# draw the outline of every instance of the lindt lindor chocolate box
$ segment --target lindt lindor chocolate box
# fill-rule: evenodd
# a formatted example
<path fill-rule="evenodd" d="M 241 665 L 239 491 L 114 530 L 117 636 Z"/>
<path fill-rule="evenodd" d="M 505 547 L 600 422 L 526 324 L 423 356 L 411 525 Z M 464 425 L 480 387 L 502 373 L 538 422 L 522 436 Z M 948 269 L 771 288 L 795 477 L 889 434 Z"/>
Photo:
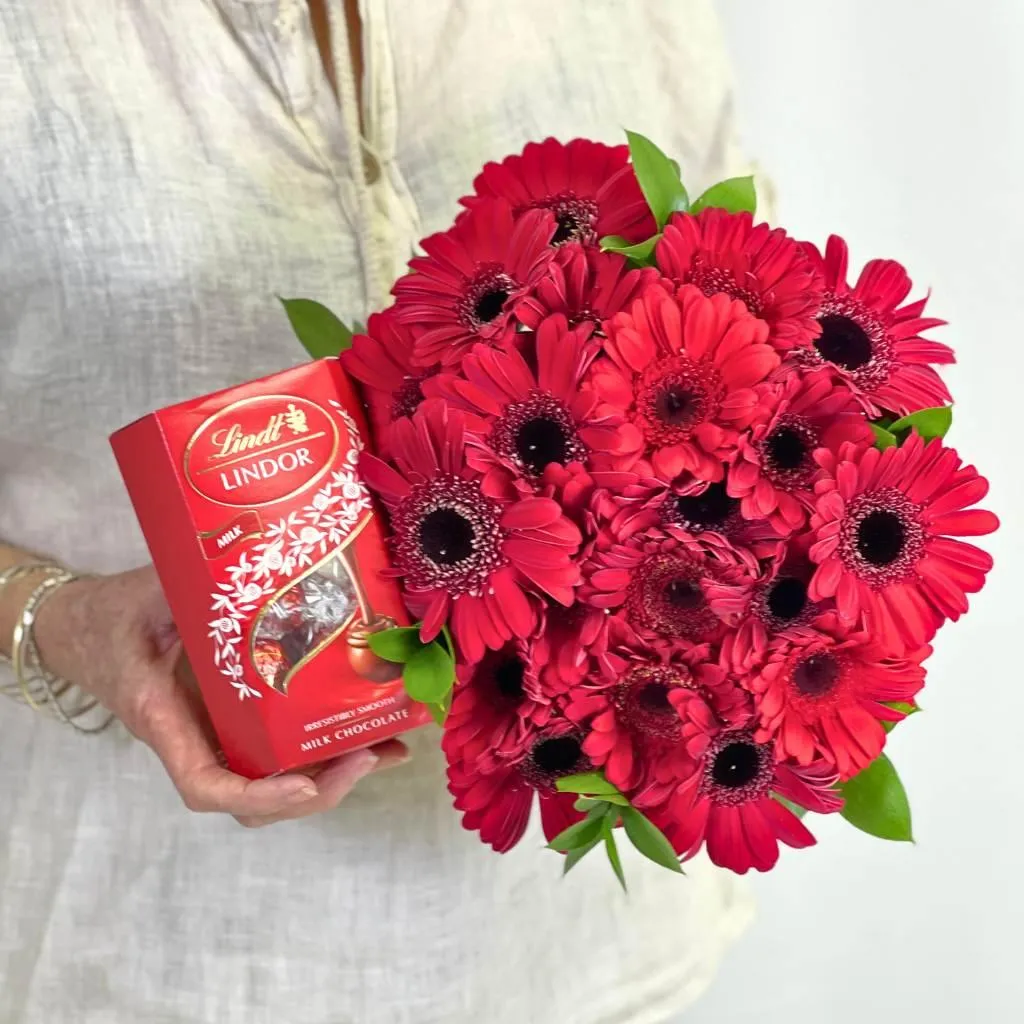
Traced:
<path fill-rule="evenodd" d="M 116 432 L 110 440 L 187 653 L 231 769 L 254 778 L 312 763 L 392 737 L 430 721 L 428 709 L 407 699 L 400 678 L 401 666 L 377 659 L 367 645 L 368 633 L 408 621 L 397 587 L 379 574 L 386 561 L 383 529 L 356 467 L 365 429 L 361 406 L 337 359 L 324 359 L 152 413 Z"/>

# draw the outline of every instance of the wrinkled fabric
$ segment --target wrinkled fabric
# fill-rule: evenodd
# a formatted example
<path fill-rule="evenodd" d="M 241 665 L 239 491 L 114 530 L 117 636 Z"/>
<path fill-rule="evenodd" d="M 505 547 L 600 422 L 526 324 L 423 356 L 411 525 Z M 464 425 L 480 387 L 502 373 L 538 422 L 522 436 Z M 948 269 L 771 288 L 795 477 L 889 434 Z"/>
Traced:
<path fill-rule="evenodd" d="M 340 0 L 330 0 L 340 105 L 326 81 L 303 0 L 0 0 L 0 538 L 94 572 L 118 571 L 148 559 L 106 440 L 111 431 L 150 410 L 284 368 L 303 358 L 274 296 L 316 296 L 351 321 L 380 306 L 419 236 L 448 226 L 481 163 L 548 135 L 619 141 L 623 124 L 649 135 L 677 157 L 694 187 L 743 170 L 734 147 L 730 85 L 718 30 L 707 0 L 515 0 L 362 0 L 364 59 L 362 138 Z M 499 858 L 462 830 L 449 802 L 434 729 L 412 736 L 412 763 L 368 780 L 335 814 L 246 832 L 229 819 L 187 813 L 151 753 L 120 729 L 86 739 L 12 702 L 0 704 L 0 1019 L 7 1024 L 260 1024 L 637 1022 L 666 1020 L 698 996 L 750 911 L 734 880 L 698 860 L 683 880 L 626 853 L 631 895 L 622 897 L 606 864 L 589 857 L 563 882 L 535 827 L 513 853 Z"/>

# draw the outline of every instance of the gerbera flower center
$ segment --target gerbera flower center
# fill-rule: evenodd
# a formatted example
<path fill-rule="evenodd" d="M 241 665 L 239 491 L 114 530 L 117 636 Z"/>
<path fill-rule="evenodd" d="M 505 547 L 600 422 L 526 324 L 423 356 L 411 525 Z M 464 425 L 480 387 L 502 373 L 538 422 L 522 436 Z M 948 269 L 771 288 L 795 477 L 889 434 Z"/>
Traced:
<path fill-rule="evenodd" d="M 421 549 L 428 558 L 439 565 L 454 565 L 469 557 L 473 551 L 474 530 L 471 522 L 457 510 L 452 508 L 439 508 L 427 514 L 420 523 L 419 538 Z"/>
<path fill-rule="evenodd" d="M 495 666 L 493 674 L 493 682 L 500 695 L 510 701 L 517 702 L 522 699 L 524 692 L 524 685 L 525 663 L 518 657 L 511 657 L 503 660 Z"/>
<path fill-rule="evenodd" d="M 681 720 L 668 698 L 672 689 L 688 685 L 690 681 L 689 674 L 666 666 L 645 666 L 632 670 L 616 689 L 614 701 L 618 718 L 624 726 L 638 733 L 662 739 L 677 739 L 681 732 Z"/>
<path fill-rule="evenodd" d="M 813 342 L 823 359 L 848 370 L 856 370 L 868 363 L 872 356 L 871 340 L 863 328 L 854 320 L 846 316 L 838 315 L 825 315 L 818 320 L 823 333 Z"/>
<path fill-rule="evenodd" d="M 636 390 L 636 407 L 640 424 L 649 443 L 656 445 L 668 445 L 687 440 L 695 428 L 708 419 L 717 409 L 721 384 L 718 373 L 710 364 L 696 363 L 684 357 L 673 357 L 650 367 L 640 376 Z"/>
<path fill-rule="evenodd" d="M 756 744 L 750 731 L 731 731 L 719 735 L 713 742 L 706 755 L 701 791 L 716 803 L 735 806 L 757 799 L 768 792 L 774 777 L 772 744 Z"/>
<path fill-rule="evenodd" d="M 837 658 L 832 653 L 824 652 L 812 655 L 800 661 L 795 667 L 792 675 L 793 685 L 802 696 L 812 698 L 825 696 L 835 688 L 841 677 L 841 666 Z"/>
<path fill-rule="evenodd" d="M 816 470 L 810 455 L 818 445 L 818 434 L 804 418 L 791 416 L 780 420 L 758 444 L 761 455 L 761 470 L 765 477 L 777 486 L 789 488 L 808 483 Z"/>
<path fill-rule="evenodd" d="M 714 266 L 707 262 L 707 257 L 698 253 L 693 260 L 688 280 L 709 297 L 719 293 L 724 293 L 743 302 L 749 311 L 756 316 L 760 316 L 762 309 L 762 301 L 755 291 L 741 286 L 731 272 L 723 268 Z"/>
<path fill-rule="evenodd" d="M 785 623 L 800 617 L 807 606 L 807 585 L 803 580 L 790 577 L 781 577 L 775 579 L 766 590 L 764 601 L 769 614 L 775 619 Z"/>
<path fill-rule="evenodd" d="M 454 597 L 466 593 L 479 593 L 488 576 L 506 561 L 500 550 L 505 535 L 500 525 L 501 509 L 497 503 L 481 493 L 479 483 L 456 477 L 438 477 L 415 486 L 392 514 L 396 566 L 406 578 L 407 586 L 413 590 L 447 589 Z"/>
<path fill-rule="evenodd" d="M 535 205 L 549 210 L 554 214 L 556 221 L 556 230 L 551 240 L 551 244 L 556 246 L 572 241 L 587 243 L 597 240 L 595 229 L 599 212 L 597 204 L 594 200 L 581 198 L 570 190 L 547 198 Z"/>
<path fill-rule="evenodd" d="M 906 539 L 906 531 L 898 515 L 890 511 L 882 509 L 870 513 L 862 520 L 857 530 L 857 549 L 864 559 L 873 565 L 880 566 L 889 565 L 898 558 L 904 547 Z"/>
<path fill-rule="evenodd" d="M 521 773 L 525 780 L 537 788 L 551 789 L 558 778 L 588 770 L 592 765 L 582 750 L 581 738 L 575 733 L 565 735 L 545 737 L 536 742 L 520 766 Z"/>
<path fill-rule="evenodd" d="M 911 577 L 923 550 L 924 532 L 919 520 L 920 509 L 894 487 L 858 496 L 848 506 L 841 530 L 840 554 L 848 568 L 861 579 L 877 588 Z"/>
<path fill-rule="evenodd" d="M 666 637 L 680 637 L 696 641 L 713 631 L 718 621 L 707 601 L 701 584 L 705 571 L 701 563 L 683 555 L 653 555 L 637 568 L 627 590 L 626 608 L 629 620 L 635 628 L 647 630 Z"/>
<path fill-rule="evenodd" d="M 672 496 L 669 500 L 666 509 L 668 521 L 693 533 L 699 533 L 705 530 L 723 530 L 736 512 L 740 503 L 738 499 L 728 496 L 725 480 L 710 484 L 701 494 Z"/>
<path fill-rule="evenodd" d="M 578 437 L 575 421 L 563 403 L 551 395 L 537 392 L 521 402 L 508 406 L 500 419 L 493 426 L 489 440 L 490 445 L 497 454 L 514 463 L 527 473 L 539 476 L 550 463 L 565 465 L 571 462 L 583 460 L 587 454 L 587 448 Z"/>
<path fill-rule="evenodd" d="M 426 374 L 418 376 L 405 376 L 402 382 L 395 391 L 393 395 L 390 414 L 392 421 L 412 414 L 424 399 L 421 382 L 431 375 Z"/>
<path fill-rule="evenodd" d="M 517 288 L 516 282 L 498 265 L 484 265 L 478 269 L 473 278 L 467 282 L 458 307 L 461 321 L 472 330 L 478 330 L 484 328 L 503 315 L 508 299 Z"/>
<path fill-rule="evenodd" d="M 818 359 L 842 369 L 858 387 L 869 391 L 882 385 L 888 378 L 893 363 L 892 346 L 884 326 L 874 313 L 852 298 L 827 293 L 818 319 L 822 334 L 813 342 Z"/>

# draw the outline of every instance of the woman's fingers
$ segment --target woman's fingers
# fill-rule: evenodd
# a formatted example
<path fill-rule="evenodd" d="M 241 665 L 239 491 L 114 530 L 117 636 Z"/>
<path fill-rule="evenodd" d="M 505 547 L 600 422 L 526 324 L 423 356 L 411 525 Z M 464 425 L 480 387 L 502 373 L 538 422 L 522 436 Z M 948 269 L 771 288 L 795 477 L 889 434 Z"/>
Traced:
<path fill-rule="evenodd" d="M 341 756 L 323 766 L 315 777 L 315 782 L 318 792 L 315 798 L 278 811 L 263 815 L 236 815 L 240 823 L 247 827 L 260 827 L 280 821 L 298 818 L 334 809 L 349 794 L 360 779 L 371 772 L 384 770 L 406 762 L 409 758 L 409 750 L 399 741 L 389 741 L 376 747 Z"/>

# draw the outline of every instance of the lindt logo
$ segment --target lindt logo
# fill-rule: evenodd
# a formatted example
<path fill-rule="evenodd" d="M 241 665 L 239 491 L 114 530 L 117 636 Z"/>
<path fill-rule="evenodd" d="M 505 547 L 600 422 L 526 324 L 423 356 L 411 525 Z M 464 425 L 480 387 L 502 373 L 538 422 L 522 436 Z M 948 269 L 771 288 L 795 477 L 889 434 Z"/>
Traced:
<path fill-rule="evenodd" d="M 270 395 L 246 399 L 228 406 L 208 418 L 193 435 L 186 449 L 184 461 L 185 475 L 195 490 L 211 500 L 226 505 L 248 507 L 264 505 L 290 498 L 315 484 L 329 469 L 337 453 L 340 436 L 333 418 L 313 402 L 297 396 Z"/>

